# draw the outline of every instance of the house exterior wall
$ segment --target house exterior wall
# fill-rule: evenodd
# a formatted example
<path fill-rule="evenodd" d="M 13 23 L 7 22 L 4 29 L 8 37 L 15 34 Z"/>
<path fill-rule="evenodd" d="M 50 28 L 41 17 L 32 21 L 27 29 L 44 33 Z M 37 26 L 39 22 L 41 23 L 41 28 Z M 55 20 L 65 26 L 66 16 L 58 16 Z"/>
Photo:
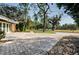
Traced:
<path fill-rule="evenodd" d="M 5 24 L 5 32 L 10 32 L 11 31 L 11 32 L 15 32 L 16 31 L 16 24 L 12 24 L 13 23 L 5 22 L 5 21 L 0 21 L 1 25 L 3 27 L 3 24 Z M 4 29 L 0 27 L 0 29 Z M 6 29 L 8 29 L 8 31 Z M 7 25 L 9 25 L 7 26 Z M 8 27 L 8 28 L 7 28 Z"/>
<path fill-rule="evenodd" d="M 1 21 L 0 19 L 0 30 L 7 32 L 10 32 L 8 25 L 9 27 L 9 23 L 4 21 Z"/>
<path fill-rule="evenodd" d="M 11 30 L 12 32 L 16 32 L 16 24 L 11 24 Z"/>

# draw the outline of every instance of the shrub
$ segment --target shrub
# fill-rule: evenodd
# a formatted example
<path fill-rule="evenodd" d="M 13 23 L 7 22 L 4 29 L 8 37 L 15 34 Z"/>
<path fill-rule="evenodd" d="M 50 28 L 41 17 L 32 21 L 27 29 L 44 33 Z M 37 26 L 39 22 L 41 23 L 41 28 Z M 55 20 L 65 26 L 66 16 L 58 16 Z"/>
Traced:
<path fill-rule="evenodd" d="M 5 37 L 5 32 L 0 30 L 0 40 Z"/>

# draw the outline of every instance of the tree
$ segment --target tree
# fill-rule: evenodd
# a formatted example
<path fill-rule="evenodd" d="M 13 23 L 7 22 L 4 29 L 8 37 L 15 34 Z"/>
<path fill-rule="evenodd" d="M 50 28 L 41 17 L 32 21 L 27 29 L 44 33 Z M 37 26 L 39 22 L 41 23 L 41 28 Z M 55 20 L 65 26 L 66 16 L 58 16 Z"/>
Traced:
<path fill-rule="evenodd" d="M 35 29 L 37 29 L 38 21 L 38 16 L 35 12 L 34 15 L 34 19 Z"/>
<path fill-rule="evenodd" d="M 37 2 L 37 5 L 39 9 L 39 12 L 42 16 L 43 14 L 43 33 L 45 31 L 46 27 L 46 15 L 49 9 L 49 4 L 45 3 L 42 3 L 38 4 Z"/>
<path fill-rule="evenodd" d="M 55 30 L 57 25 L 58 25 L 61 18 L 61 15 L 59 16 L 56 15 L 53 19 L 49 19 L 49 23 L 53 24 L 52 25 L 52 30 L 54 31 Z"/>
<path fill-rule="evenodd" d="M 27 16 L 28 16 L 29 4 L 27 3 L 19 3 L 19 7 L 22 12 L 23 21 L 22 19 L 23 25 L 23 31 L 27 30 L 26 29 Z"/>
<path fill-rule="evenodd" d="M 31 25 L 33 25 L 31 20 L 29 15 L 27 18 L 27 24 L 26 22 L 27 28 L 28 29 L 30 29 Z"/>
<path fill-rule="evenodd" d="M 58 28 L 56 29 L 61 30 L 75 30 L 79 27 L 76 26 L 76 24 L 65 24 L 58 26 Z"/>
<path fill-rule="evenodd" d="M 17 17 L 21 15 L 20 12 L 18 15 L 18 10 L 16 6 L 11 6 L 7 4 L 2 4 L 4 3 L 0 4 L 0 15 L 2 15 L 14 20 L 19 18 Z"/>
<path fill-rule="evenodd" d="M 79 27 L 79 18 L 75 18 L 74 20 L 75 20 L 77 26 Z"/>
<path fill-rule="evenodd" d="M 60 3 L 62 4 L 58 3 L 57 5 L 59 8 L 64 7 L 65 11 L 64 12 L 72 16 L 72 19 L 73 17 L 75 21 L 79 28 L 79 18 L 78 20 L 79 16 L 79 4 L 77 3 Z"/>

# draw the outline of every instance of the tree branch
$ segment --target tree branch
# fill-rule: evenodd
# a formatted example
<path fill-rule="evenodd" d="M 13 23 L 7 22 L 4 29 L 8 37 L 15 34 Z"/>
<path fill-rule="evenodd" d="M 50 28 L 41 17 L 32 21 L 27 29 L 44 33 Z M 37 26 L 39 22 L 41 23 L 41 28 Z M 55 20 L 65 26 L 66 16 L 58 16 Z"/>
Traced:
<path fill-rule="evenodd" d="M 49 5 L 47 4 L 48 7 L 46 11 L 44 12 L 47 12 L 49 8 Z"/>
<path fill-rule="evenodd" d="M 39 5 L 37 2 L 37 5 L 40 9 L 44 11 Z"/>

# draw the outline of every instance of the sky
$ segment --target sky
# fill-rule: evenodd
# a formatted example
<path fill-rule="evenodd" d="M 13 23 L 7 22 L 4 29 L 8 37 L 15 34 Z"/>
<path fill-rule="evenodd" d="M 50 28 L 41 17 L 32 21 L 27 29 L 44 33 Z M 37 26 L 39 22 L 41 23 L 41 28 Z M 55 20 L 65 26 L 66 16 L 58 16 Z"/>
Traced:
<path fill-rule="evenodd" d="M 53 4 L 53 6 L 51 6 L 51 10 L 53 11 L 50 15 L 51 17 L 55 15 L 63 14 L 61 18 L 60 24 L 62 25 L 65 24 L 74 24 L 74 21 L 72 17 L 65 13 L 64 12 L 64 8 L 61 8 L 59 11 L 59 8 L 55 5 L 57 4 Z"/>
<path fill-rule="evenodd" d="M 66 24 L 74 24 L 74 21 L 72 17 L 71 19 L 71 16 L 67 15 L 69 14 L 64 13 L 64 8 L 62 8 L 59 10 L 57 6 L 55 5 L 57 4 L 53 4 L 53 6 L 50 5 L 50 8 L 52 12 L 49 13 L 49 17 L 54 17 L 52 16 L 58 15 L 63 13 L 63 15 L 62 15 L 60 23 L 61 25 Z M 32 8 L 29 12 L 29 14 L 32 18 L 33 14 L 33 12 Z M 19 4 L 15 3 L 11 3 L 7 5 L 17 6 Z"/>

